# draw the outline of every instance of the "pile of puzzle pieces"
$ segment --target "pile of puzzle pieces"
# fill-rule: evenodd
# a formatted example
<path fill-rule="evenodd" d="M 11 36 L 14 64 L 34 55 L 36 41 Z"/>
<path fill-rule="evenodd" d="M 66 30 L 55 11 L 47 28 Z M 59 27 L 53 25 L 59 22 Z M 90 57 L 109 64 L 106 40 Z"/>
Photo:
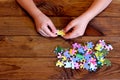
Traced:
<path fill-rule="evenodd" d="M 59 46 L 55 48 L 55 51 L 54 51 L 57 56 L 58 60 L 56 63 L 56 66 L 61 67 L 68 68 L 77 69 L 81 69 L 79 68 L 85 69 L 89 71 L 96 71 L 96 70 L 104 65 L 110 66 L 111 64 L 111 62 L 107 59 L 105 59 L 106 55 L 110 52 L 109 51 L 113 49 L 113 48 L 110 44 L 106 44 L 104 40 L 99 40 L 97 44 L 95 45 L 94 46 L 93 42 L 89 42 L 82 44 L 76 43 L 72 44 L 72 48 L 68 48 L 70 49 L 59 47 Z"/>

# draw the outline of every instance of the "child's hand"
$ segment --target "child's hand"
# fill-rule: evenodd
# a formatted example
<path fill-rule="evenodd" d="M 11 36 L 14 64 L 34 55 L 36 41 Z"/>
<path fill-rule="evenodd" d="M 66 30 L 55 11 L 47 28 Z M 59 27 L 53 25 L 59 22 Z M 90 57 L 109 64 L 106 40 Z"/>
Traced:
<path fill-rule="evenodd" d="M 64 30 L 66 34 L 67 35 L 63 36 L 65 39 L 70 39 L 75 38 L 81 36 L 83 36 L 84 33 L 87 25 L 89 21 L 82 17 L 79 17 L 73 20 L 68 24 Z"/>
<path fill-rule="evenodd" d="M 54 25 L 50 19 L 45 15 L 42 13 L 41 13 L 36 17 L 34 18 L 36 26 L 36 28 L 39 34 L 40 33 L 42 36 L 47 37 L 55 37 L 58 35 L 55 34 L 56 30 L 55 26 Z"/>

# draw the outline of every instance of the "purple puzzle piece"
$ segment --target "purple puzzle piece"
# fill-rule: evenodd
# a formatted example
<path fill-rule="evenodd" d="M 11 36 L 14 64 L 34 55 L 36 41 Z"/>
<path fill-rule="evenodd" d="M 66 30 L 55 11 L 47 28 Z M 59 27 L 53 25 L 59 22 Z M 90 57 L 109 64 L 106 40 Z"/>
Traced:
<path fill-rule="evenodd" d="M 75 44 L 72 44 L 73 49 L 80 48 L 81 46 L 81 45 L 77 43 L 73 43 Z"/>

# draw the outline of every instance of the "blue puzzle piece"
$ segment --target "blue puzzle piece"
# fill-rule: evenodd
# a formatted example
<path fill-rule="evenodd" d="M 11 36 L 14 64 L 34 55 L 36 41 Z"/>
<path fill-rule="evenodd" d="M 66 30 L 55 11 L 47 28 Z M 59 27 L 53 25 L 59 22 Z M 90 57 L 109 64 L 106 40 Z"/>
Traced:
<path fill-rule="evenodd" d="M 87 70 L 91 69 L 90 68 L 89 63 L 87 62 L 85 63 L 84 64 L 84 68 Z"/>
<path fill-rule="evenodd" d="M 66 58 L 70 58 L 70 56 L 69 51 L 65 51 L 63 54 Z"/>
<path fill-rule="evenodd" d="M 78 50 L 79 53 L 84 54 L 85 54 L 84 50 L 81 46 Z"/>
<path fill-rule="evenodd" d="M 80 60 L 80 58 L 76 57 L 72 57 L 72 61 L 75 62 L 79 62 Z"/>
<path fill-rule="evenodd" d="M 92 42 L 87 42 L 87 46 L 89 49 L 93 49 L 94 45 Z"/>
<path fill-rule="evenodd" d="M 88 55 L 85 56 L 86 61 L 89 61 L 90 60 L 92 56 L 88 54 Z"/>

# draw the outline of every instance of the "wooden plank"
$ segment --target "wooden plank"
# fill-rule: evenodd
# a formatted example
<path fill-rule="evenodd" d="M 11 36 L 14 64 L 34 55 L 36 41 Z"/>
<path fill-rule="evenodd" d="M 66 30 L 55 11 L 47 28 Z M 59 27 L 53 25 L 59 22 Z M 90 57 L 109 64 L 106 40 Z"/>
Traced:
<path fill-rule="evenodd" d="M 44 13 L 49 16 L 73 16 L 71 17 L 76 16 L 78 16 L 88 9 L 88 8 L 91 4 L 94 1 L 92 0 L 85 0 L 87 1 L 81 0 L 73 0 L 75 1 L 71 0 L 73 1 L 65 0 L 39 0 L 41 1 L 37 0 L 35 1 L 39 1 L 38 2 L 36 2 L 36 4 L 43 12 Z M 0 0 L 0 16 L 26 16 L 26 14 L 19 6 L 16 2 L 15 0 Z M 119 13 L 120 5 L 119 7 L 120 0 L 113 0 L 110 6 L 103 12 L 98 16 L 104 16 L 119 17 L 119 15 L 120 11 Z"/>
<path fill-rule="evenodd" d="M 115 80 L 119 80 L 120 79 L 119 75 L 120 75 L 119 65 L 120 67 L 120 60 L 116 60 L 119 58 L 109 58 L 110 61 L 111 59 L 112 65 L 111 67 L 105 67 L 105 66 L 101 68 L 98 72 L 89 73 L 86 75 L 87 74 L 82 74 L 84 71 L 79 71 L 81 72 L 77 71 L 73 71 L 74 77 L 73 79 L 77 79 L 86 80 L 93 80 L 94 78 L 94 80 L 98 79 L 103 80 L 111 80 L 109 79 Z M 80 75 L 81 73 L 84 77 L 81 77 L 80 79 Z M 118 73 L 116 74 L 113 73 Z"/>
<path fill-rule="evenodd" d="M 38 35 L 35 30 L 34 28 L 34 24 L 33 23 L 29 18 L 25 17 L 1 17 L 0 22 L 1 20 L 0 25 L 0 31 L 1 29 L 0 33 L 1 31 L 0 35 L 17 35 L 21 34 L 22 35 L 32 35 L 32 34 L 34 35 Z"/>
<path fill-rule="evenodd" d="M 111 51 L 109 55 L 106 56 L 109 57 L 120 57 L 120 53 L 119 55 L 120 49 L 119 50 L 120 44 L 120 37 L 80 37 L 76 39 L 70 40 L 65 40 L 61 38 L 44 38 L 40 36 L 0 36 L 0 57 L 3 58 L 11 58 L 15 57 L 17 58 L 21 57 L 28 58 L 49 57 L 55 57 L 54 50 L 56 46 L 60 46 L 65 48 L 69 48 L 71 47 L 71 43 L 77 42 L 80 43 L 91 41 L 95 43 L 99 40 L 102 39 L 106 41 L 108 43 L 112 44 L 114 48 L 115 49 Z"/>
<path fill-rule="evenodd" d="M 120 36 L 120 32 L 119 25 L 120 27 L 119 21 L 120 23 L 120 18 L 114 18 L 111 17 L 107 18 L 97 18 L 93 19 L 93 22 L 92 20 L 90 24 L 94 27 L 98 29 L 96 30 L 98 30 L 103 33 L 104 36 Z"/>
<path fill-rule="evenodd" d="M 0 17 L 0 35 L 38 35 L 34 27 L 35 26 L 30 18 L 26 17 Z M 91 26 L 95 28 L 104 35 L 107 36 L 120 36 L 120 30 L 119 25 L 120 27 L 119 21 L 120 23 L 120 18 L 103 17 L 102 17 L 97 18 L 93 19 L 90 23 Z M 65 27 L 74 17 L 50 17 L 53 22 L 54 23 L 56 27 L 61 29 Z M 88 35 L 90 34 L 91 36 L 95 34 L 89 33 Z"/>
<path fill-rule="evenodd" d="M 0 0 L 0 16 L 15 16 L 22 15 L 20 16 L 25 15 L 26 15 L 24 11 L 21 9 L 20 8 L 16 1 L 17 0 Z"/>
<path fill-rule="evenodd" d="M 120 68 L 119 70 L 120 64 L 120 59 L 114 58 L 108 58 L 111 60 L 112 64 L 112 66 L 108 67 L 105 66 L 101 68 L 101 69 L 96 72 L 91 73 L 85 70 L 79 69 L 81 70 L 74 70 L 59 68 L 55 66 L 56 58 L 0 58 L 0 79 L 18 80 L 24 79 L 25 80 L 46 80 L 51 79 L 49 80 L 58 79 L 80 79 L 84 80 L 89 79 L 113 79 L 118 80 L 120 79 L 119 74 L 120 76 Z"/>

